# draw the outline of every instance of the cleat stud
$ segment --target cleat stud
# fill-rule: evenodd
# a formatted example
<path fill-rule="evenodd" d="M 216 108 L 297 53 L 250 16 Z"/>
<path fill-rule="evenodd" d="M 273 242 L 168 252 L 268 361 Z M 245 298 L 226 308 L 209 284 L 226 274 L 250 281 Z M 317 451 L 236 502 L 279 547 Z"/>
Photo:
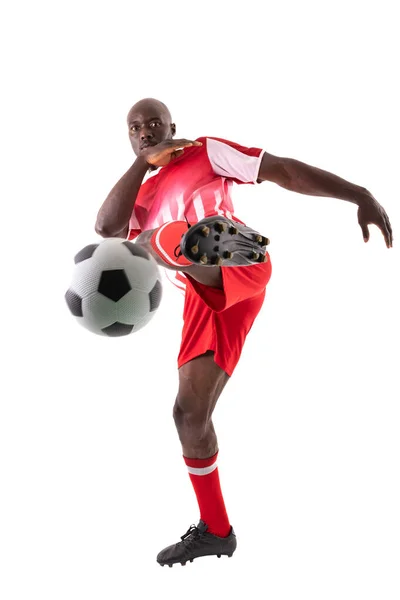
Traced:
<path fill-rule="evenodd" d="M 191 564 L 193 561 L 193 559 L 190 559 Z"/>
<path fill-rule="evenodd" d="M 191 248 L 191 252 L 194 254 L 197 254 L 199 252 L 199 248 L 197 244 Z"/>
<path fill-rule="evenodd" d="M 224 258 L 227 259 L 231 259 L 233 257 L 233 253 L 229 251 L 225 251 L 223 255 Z"/>
<path fill-rule="evenodd" d="M 258 260 L 260 256 L 260 253 L 258 253 L 254 251 L 253 251 L 251 255 L 251 259 L 254 260 Z"/>
<path fill-rule="evenodd" d="M 226 555 L 230 558 L 231 556 L 232 558 L 232 554 L 231 554 Z"/>
<path fill-rule="evenodd" d="M 259 260 L 260 263 L 265 263 L 269 260 L 268 259 L 266 255 L 261 255 L 260 259 Z"/>
<path fill-rule="evenodd" d="M 181 565 L 184 566 L 186 565 L 186 560 L 185 562 L 181 562 Z"/>
<path fill-rule="evenodd" d="M 270 241 L 269 239 L 263 236 L 259 235 L 257 235 L 256 238 L 256 242 L 260 244 L 260 246 L 265 246 L 269 245 Z"/>
<path fill-rule="evenodd" d="M 214 252 L 218 252 L 219 250 L 219 246 L 218 245 L 214 247 L 213 250 Z"/>
<path fill-rule="evenodd" d="M 217 257 L 215 261 L 215 265 L 218 266 L 222 266 L 223 262 L 224 262 L 222 258 L 221 257 Z"/>
<path fill-rule="evenodd" d="M 214 238 L 215 241 L 219 241 L 220 240 L 220 236 L 219 235 L 215 235 Z"/>
<path fill-rule="evenodd" d="M 232 235 L 236 235 L 238 233 L 238 229 L 236 227 L 232 226 L 229 229 L 229 233 Z"/>
<path fill-rule="evenodd" d="M 227 227 L 228 227 L 226 223 L 222 222 L 217 222 L 214 227 L 217 232 L 221 233 L 226 231 Z"/>
<path fill-rule="evenodd" d="M 217 557 L 220 558 L 221 558 L 221 554 L 218 554 Z"/>
<path fill-rule="evenodd" d="M 168 565 L 171 569 L 173 565 L 171 564 Z"/>
<path fill-rule="evenodd" d="M 204 265 L 208 264 L 208 258 L 206 254 L 203 254 L 200 258 L 200 263 Z"/>
<path fill-rule="evenodd" d="M 208 237 L 210 233 L 210 228 L 206 226 L 203 226 L 201 230 L 201 232 L 204 237 Z"/>

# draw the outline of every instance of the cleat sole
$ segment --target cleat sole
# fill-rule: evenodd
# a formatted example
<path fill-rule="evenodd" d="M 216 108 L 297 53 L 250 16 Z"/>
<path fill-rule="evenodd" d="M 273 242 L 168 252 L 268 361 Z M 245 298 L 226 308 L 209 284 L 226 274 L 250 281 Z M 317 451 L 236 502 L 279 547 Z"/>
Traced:
<path fill-rule="evenodd" d="M 222 222 L 217 222 L 216 224 L 215 222 L 214 228 L 218 233 L 222 233 L 226 231 L 228 227 L 228 226 L 226 223 Z"/>
<path fill-rule="evenodd" d="M 264 236 L 260 235 L 257 235 L 256 237 L 256 241 L 261 247 L 269 245 L 270 241 L 269 239 Z"/>
<path fill-rule="evenodd" d="M 179 563 L 183 566 L 185 566 L 187 563 L 188 562 L 192 563 L 194 559 L 192 558 L 185 561 L 178 561 L 179 562 L 174 563 L 158 563 L 163 567 L 166 565 L 171 568 L 175 565 L 173 564 L 179 564 Z M 227 557 L 230 558 L 232 557 L 233 553 L 229 553 L 231 554 L 216 554 L 217 558 L 221 558 L 222 555 Z M 203 555 L 206 556 L 208 555 Z"/>
<path fill-rule="evenodd" d="M 212 267 L 231 267 L 252 265 L 267 262 L 269 257 L 265 258 L 266 251 L 265 246 L 269 243 L 269 239 L 245 225 L 222 216 L 207 217 L 201 222 L 190 227 L 183 236 L 180 245 L 182 254 L 193 263 L 201 266 Z"/>

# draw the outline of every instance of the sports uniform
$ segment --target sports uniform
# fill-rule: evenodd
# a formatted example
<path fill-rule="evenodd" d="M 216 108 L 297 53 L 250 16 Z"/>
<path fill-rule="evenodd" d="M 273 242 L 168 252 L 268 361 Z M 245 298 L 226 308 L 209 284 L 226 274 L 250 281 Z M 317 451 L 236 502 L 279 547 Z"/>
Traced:
<path fill-rule="evenodd" d="M 248 148 L 223 139 L 211 137 L 199 137 L 202 146 L 187 147 L 184 154 L 167 165 L 148 174 L 140 188 L 129 224 L 128 239 L 133 240 L 144 230 L 159 229 L 153 241 L 153 247 L 165 261 L 175 266 L 192 264 L 183 257 L 177 258 L 164 241 L 171 229 L 181 228 L 182 235 L 187 227 L 186 222 L 192 225 L 207 217 L 220 215 L 237 222 L 242 223 L 235 215 L 231 195 L 233 184 L 256 184 L 263 153 L 261 148 Z M 266 287 L 271 275 L 271 264 L 267 253 L 267 262 L 246 267 L 222 267 L 223 290 L 203 285 L 180 271 L 167 271 L 167 275 L 178 288 L 185 293 L 184 318 L 181 346 L 178 358 L 178 367 L 209 350 L 214 351 L 214 360 L 228 375 L 232 375 L 241 353 L 247 335 L 264 301 Z M 175 230 L 174 241 L 180 237 Z"/>

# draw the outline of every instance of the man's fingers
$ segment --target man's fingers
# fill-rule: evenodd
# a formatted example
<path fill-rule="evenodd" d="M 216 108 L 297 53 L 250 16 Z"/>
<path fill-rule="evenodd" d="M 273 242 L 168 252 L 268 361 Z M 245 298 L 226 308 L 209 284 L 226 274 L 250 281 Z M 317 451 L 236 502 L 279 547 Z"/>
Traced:
<path fill-rule="evenodd" d="M 174 145 L 173 146 L 177 148 L 187 147 L 194 146 L 202 146 L 202 143 L 200 142 L 193 142 L 187 141 L 189 142 L 178 143 L 174 143 Z"/>
<path fill-rule="evenodd" d="M 391 246 L 392 248 L 393 238 L 393 234 L 391 224 L 389 218 L 386 216 L 385 222 L 386 220 L 386 225 L 389 235 L 390 248 Z"/>
<path fill-rule="evenodd" d="M 202 142 L 195 141 L 184 139 L 179 139 L 177 140 L 170 140 L 170 143 L 172 147 L 180 148 L 185 147 L 194 146 L 202 146 Z"/>
<path fill-rule="evenodd" d="M 378 225 L 379 228 L 384 236 L 385 242 L 388 248 L 392 247 L 392 235 L 389 230 L 389 229 L 384 221 L 383 223 Z M 364 224 L 360 224 L 362 230 L 364 241 L 368 243 L 370 235 L 369 233 L 368 226 Z"/>
<path fill-rule="evenodd" d="M 381 230 L 384 236 L 387 247 L 390 248 L 391 246 L 391 237 L 388 229 L 385 222 L 381 228 Z"/>
<path fill-rule="evenodd" d="M 385 212 L 382 216 L 382 222 L 379 224 L 377 224 L 381 231 L 384 237 L 387 247 L 388 248 L 390 248 L 392 244 L 392 236 L 391 227 L 388 216 L 387 216 Z"/>
<path fill-rule="evenodd" d="M 358 212 L 358 221 L 363 233 L 364 242 L 369 242 L 369 232 L 368 225 L 373 224 L 379 228 L 384 237 L 387 248 L 392 248 L 393 236 L 392 229 L 388 215 L 382 207 L 376 203 L 376 205 L 360 206 Z"/>
<path fill-rule="evenodd" d="M 178 150 L 174 151 L 171 155 L 172 158 L 176 158 L 180 156 L 184 153 L 184 150 Z"/>
<path fill-rule="evenodd" d="M 369 238 L 369 233 L 368 226 L 364 224 L 360 224 L 362 230 L 364 241 L 364 242 L 368 242 Z"/>

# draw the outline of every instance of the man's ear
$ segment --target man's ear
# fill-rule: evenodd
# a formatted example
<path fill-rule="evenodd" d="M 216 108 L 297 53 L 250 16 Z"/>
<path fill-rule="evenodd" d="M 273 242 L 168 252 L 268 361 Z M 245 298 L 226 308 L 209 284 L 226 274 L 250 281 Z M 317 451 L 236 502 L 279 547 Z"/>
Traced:
<path fill-rule="evenodd" d="M 172 136 L 175 136 L 176 134 L 176 126 L 173 122 L 171 125 L 171 130 Z"/>

